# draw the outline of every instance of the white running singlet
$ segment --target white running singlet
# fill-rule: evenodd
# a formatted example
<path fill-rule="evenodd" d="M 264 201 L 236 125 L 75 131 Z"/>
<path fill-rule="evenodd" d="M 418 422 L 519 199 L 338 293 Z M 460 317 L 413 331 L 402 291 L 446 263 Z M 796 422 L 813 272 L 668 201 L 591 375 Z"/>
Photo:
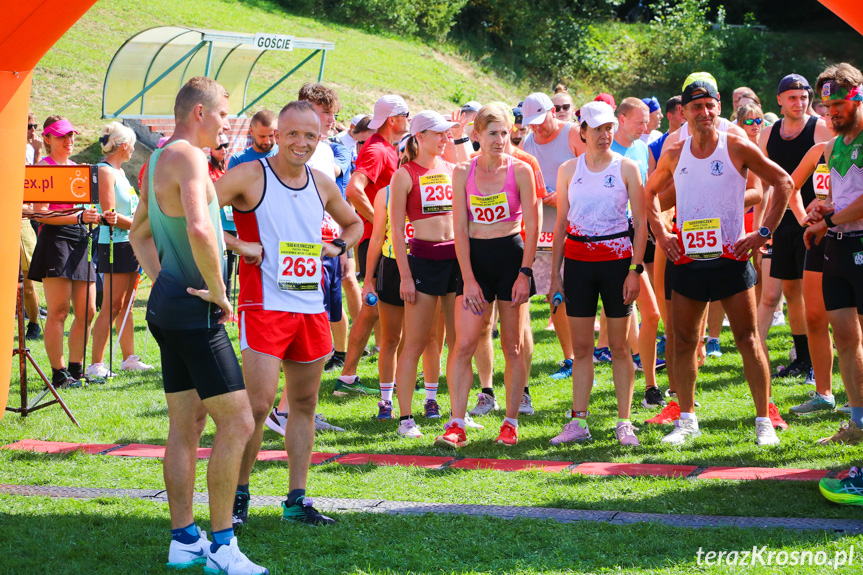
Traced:
<path fill-rule="evenodd" d="M 257 206 L 251 211 L 234 210 L 234 218 L 239 237 L 242 241 L 262 243 L 263 249 L 263 260 L 260 266 L 253 266 L 240 259 L 240 289 L 238 311 L 251 310 L 277 311 L 311 314 L 324 313 L 321 256 L 322 246 L 321 223 L 325 211 L 310 170 L 306 165 L 307 184 L 302 188 L 292 188 L 284 184 L 273 171 L 267 159 L 260 159 L 265 176 L 263 195 Z"/>
<path fill-rule="evenodd" d="M 682 264 L 697 260 L 709 260 L 721 257 L 735 259 L 733 254 L 734 246 L 745 234 L 744 223 L 746 178 L 740 174 L 733 164 L 728 153 L 727 133 L 719 132 L 717 146 L 707 159 L 696 159 L 691 152 L 692 137 L 687 138 L 684 142 L 678 164 L 673 175 L 676 192 L 678 236 L 683 254 L 676 264 Z"/>
<path fill-rule="evenodd" d="M 612 151 L 612 159 L 607 167 L 599 172 L 592 172 L 586 165 L 585 155 L 580 156 L 567 191 L 570 206 L 567 216 L 568 223 L 567 233 L 576 236 L 605 236 L 629 231 L 629 222 L 627 212 L 629 197 L 625 183 L 621 173 L 622 155 Z M 567 257 L 584 261 L 604 261 L 620 259 L 632 256 L 632 244 L 628 235 L 623 237 L 603 241 L 587 242 L 567 241 Z"/>

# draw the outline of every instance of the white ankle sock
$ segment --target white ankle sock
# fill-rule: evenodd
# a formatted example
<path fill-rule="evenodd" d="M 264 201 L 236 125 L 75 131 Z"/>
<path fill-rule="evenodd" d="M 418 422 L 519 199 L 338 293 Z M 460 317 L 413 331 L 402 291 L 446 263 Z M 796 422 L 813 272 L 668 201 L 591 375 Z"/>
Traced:
<path fill-rule="evenodd" d="M 381 382 L 380 387 L 382 398 L 382 400 L 392 402 L 393 396 L 394 387 L 394 383 L 387 383 Z"/>
<path fill-rule="evenodd" d="M 439 383 L 437 382 L 432 383 L 428 382 L 424 382 L 424 386 L 426 394 L 426 400 L 436 400 L 436 397 Z"/>

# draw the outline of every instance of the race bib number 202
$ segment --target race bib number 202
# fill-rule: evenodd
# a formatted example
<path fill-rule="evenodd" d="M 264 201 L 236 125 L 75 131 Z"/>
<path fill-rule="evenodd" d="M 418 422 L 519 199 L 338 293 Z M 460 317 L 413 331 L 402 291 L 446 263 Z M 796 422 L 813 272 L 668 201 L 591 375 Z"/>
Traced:
<path fill-rule="evenodd" d="M 485 196 L 473 195 L 469 196 L 470 208 L 475 223 L 490 224 L 505 220 L 510 217 L 510 211 L 505 191 L 496 194 Z"/>
<path fill-rule="evenodd" d="M 684 252 L 686 256 L 692 259 L 705 260 L 714 259 L 722 256 L 722 238 L 719 218 L 710 218 L 708 219 L 692 220 L 684 222 L 681 234 L 683 242 Z"/>
<path fill-rule="evenodd" d="M 314 291 L 319 289 L 322 277 L 321 262 L 322 245 L 318 244 L 294 242 L 280 242 L 279 249 L 278 288 L 283 291 Z"/>

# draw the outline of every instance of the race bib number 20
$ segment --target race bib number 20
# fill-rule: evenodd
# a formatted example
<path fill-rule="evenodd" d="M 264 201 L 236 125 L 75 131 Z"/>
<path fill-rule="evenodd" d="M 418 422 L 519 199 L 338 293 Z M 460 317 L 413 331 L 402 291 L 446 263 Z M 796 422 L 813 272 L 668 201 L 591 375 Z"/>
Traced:
<path fill-rule="evenodd" d="M 283 291 L 314 291 L 320 288 L 322 278 L 321 265 L 322 244 L 318 244 L 294 242 L 280 242 L 279 249 L 278 288 Z"/>
<path fill-rule="evenodd" d="M 491 224 L 505 220 L 510 217 L 510 211 L 505 191 L 487 196 L 483 196 L 473 195 L 469 196 L 470 208 L 474 222 L 484 224 Z"/>
<path fill-rule="evenodd" d="M 683 242 L 684 252 L 686 256 L 692 259 L 704 260 L 715 259 L 722 255 L 722 238 L 719 218 L 710 218 L 708 219 L 692 220 L 684 222 L 681 234 Z"/>
<path fill-rule="evenodd" d="M 814 192 L 817 198 L 822 201 L 827 198 L 830 188 L 830 170 L 826 164 L 818 164 L 812 178 Z"/>

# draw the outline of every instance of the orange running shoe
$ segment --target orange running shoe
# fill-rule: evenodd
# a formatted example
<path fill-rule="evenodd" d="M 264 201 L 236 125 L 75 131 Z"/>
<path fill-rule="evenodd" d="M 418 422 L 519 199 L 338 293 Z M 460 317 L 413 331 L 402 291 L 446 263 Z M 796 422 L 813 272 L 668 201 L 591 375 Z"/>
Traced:
<path fill-rule="evenodd" d="M 455 423 L 450 423 L 443 435 L 436 438 L 434 443 L 436 446 L 458 448 L 466 446 L 467 442 L 465 430 Z"/>
<path fill-rule="evenodd" d="M 510 446 L 516 445 L 518 441 L 517 430 L 510 422 L 504 422 L 500 429 L 500 433 L 498 437 L 495 441 L 498 444 Z"/>
<path fill-rule="evenodd" d="M 646 424 L 671 424 L 675 421 L 680 418 L 680 409 L 678 404 L 672 400 L 655 416 L 645 421 Z"/>
<path fill-rule="evenodd" d="M 779 413 L 777 408 L 772 401 L 769 405 L 769 410 L 768 415 L 770 419 L 771 423 L 775 429 L 780 429 L 784 430 L 788 429 L 788 425 L 783 419 Z"/>

